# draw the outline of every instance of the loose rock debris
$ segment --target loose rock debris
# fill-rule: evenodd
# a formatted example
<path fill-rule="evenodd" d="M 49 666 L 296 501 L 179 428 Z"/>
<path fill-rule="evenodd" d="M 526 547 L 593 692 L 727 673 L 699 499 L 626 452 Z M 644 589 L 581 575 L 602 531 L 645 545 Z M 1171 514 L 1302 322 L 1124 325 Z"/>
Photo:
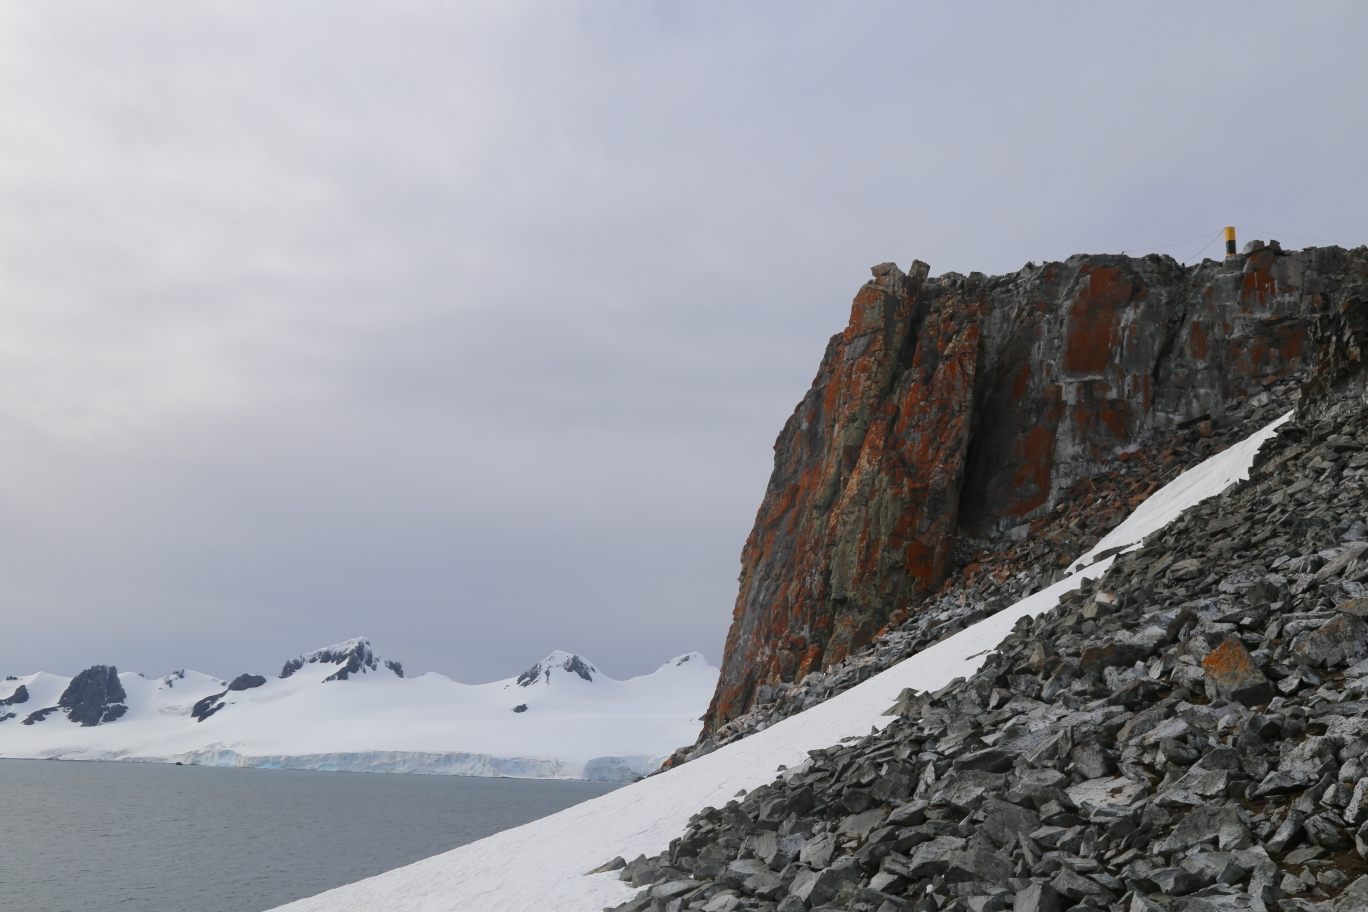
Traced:
<path fill-rule="evenodd" d="M 928 694 L 903 692 L 888 728 L 853 742 L 811 752 L 808 762 L 720 808 L 703 808 L 664 854 L 607 864 L 641 892 L 614 912 L 855 909 L 859 912 L 1052 912 L 1071 907 L 1176 912 L 1368 909 L 1368 596 L 1368 423 L 1362 393 L 1355 389 L 1309 408 L 1263 448 L 1250 480 L 1194 508 L 1040 617 L 1023 620 L 973 677 Z"/>
<path fill-rule="evenodd" d="M 906 618 L 882 632 L 870 647 L 800 681 L 760 687 L 754 708 L 710 733 L 705 731 L 697 744 L 679 749 L 662 767 L 668 769 L 764 729 L 786 717 L 813 707 L 1063 577 L 1065 570 L 1121 522 L 1138 503 L 1178 475 L 1241 440 L 1282 414 L 1279 404 L 1239 411 L 1233 424 L 1219 428 L 1203 422 L 1178 433 L 1157 447 L 1132 453 L 1105 472 L 1080 480 L 1064 492 L 1053 511 L 1031 524 L 1029 535 L 1019 542 L 961 541 L 961 571 Z"/>

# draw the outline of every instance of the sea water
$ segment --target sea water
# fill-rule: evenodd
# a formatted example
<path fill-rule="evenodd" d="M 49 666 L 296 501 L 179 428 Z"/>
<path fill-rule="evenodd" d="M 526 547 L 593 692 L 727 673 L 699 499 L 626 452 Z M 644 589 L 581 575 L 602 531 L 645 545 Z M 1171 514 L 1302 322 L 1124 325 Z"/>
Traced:
<path fill-rule="evenodd" d="M 0 909 L 27 912 L 255 912 L 392 869 L 540 818 L 616 788 L 607 783 L 442 776 L 216 768 L 119 762 L 0 761 Z"/>

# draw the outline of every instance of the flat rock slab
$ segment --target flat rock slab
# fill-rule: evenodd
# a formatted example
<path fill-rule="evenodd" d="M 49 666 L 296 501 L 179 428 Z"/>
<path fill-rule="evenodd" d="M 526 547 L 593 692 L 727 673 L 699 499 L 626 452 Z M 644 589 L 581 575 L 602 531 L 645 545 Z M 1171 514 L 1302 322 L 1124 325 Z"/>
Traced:
<path fill-rule="evenodd" d="M 1128 808 L 1137 800 L 1145 795 L 1146 789 L 1138 783 L 1123 777 L 1108 777 L 1088 780 L 1071 787 L 1065 792 L 1080 810 L 1089 816 L 1098 812 L 1119 811 Z"/>

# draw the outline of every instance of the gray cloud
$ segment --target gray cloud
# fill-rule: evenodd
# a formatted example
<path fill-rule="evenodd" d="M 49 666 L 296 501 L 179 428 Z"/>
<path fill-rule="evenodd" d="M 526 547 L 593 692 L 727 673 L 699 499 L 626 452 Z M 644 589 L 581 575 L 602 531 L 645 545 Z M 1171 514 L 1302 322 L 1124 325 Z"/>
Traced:
<path fill-rule="evenodd" d="M 220 674 L 269 669 L 290 654 L 355 634 L 370 635 L 384 654 L 472 682 L 512 674 L 554 647 L 583 651 L 616 677 L 643 672 L 690 648 L 718 659 L 735 591 L 736 560 L 763 490 L 773 441 L 872 263 L 923 258 L 936 270 L 1000 272 L 1076 252 L 1133 250 L 1199 236 L 1231 222 L 1290 243 L 1363 243 L 1366 67 L 1357 45 L 1367 16 L 1357 5 L 990 5 L 936 9 L 898 5 L 151 3 L 6 6 L 0 21 L 0 669 L 72 671 L 98 660 L 155 674 L 181 664 Z M 1193 257 L 1201 240 L 1167 251 Z"/>

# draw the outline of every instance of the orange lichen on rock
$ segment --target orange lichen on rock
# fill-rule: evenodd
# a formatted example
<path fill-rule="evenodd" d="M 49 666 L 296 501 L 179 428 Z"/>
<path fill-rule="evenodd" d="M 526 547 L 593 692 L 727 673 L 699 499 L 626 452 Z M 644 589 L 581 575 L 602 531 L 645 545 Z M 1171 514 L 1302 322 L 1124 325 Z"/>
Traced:
<path fill-rule="evenodd" d="M 1273 698 L 1272 686 L 1242 643 L 1234 637 L 1229 637 L 1202 659 L 1203 669 L 1218 691 L 1225 699 L 1242 703 L 1247 706 L 1254 706 L 1266 703 Z"/>
<path fill-rule="evenodd" d="M 1118 267 L 1099 267 L 1086 271 L 1086 281 L 1071 304 L 1068 317 L 1067 344 L 1063 364 L 1065 371 L 1076 374 L 1102 373 L 1113 362 L 1112 353 L 1117 340 L 1121 309 L 1131 298 L 1133 291 L 1129 276 Z"/>
<path fill-rule="evenodd" d="M 797 680 L 861 648 L 896 617 L 908 616 L 952 574 L 955 542 L 965 536 L 994 541 L 1011 527 L 1017 536 L 1054 505 L 1062 490 L 1175 428 L 1209 420 L 1262 391 L 1267 384 L 1307 368 L 1308 328 L 1322 305 L 1322 263 L 1334 265 L 1338 255 L 1322 251 L 1291 254 L 1269 247 L 1250 256 L 1186 267 L 1167 257 L 1079 256 L 1001 277 L 949 275 L 930 280 L 926 263 L 914 262 L 906 274 L 893 264 L 878 265 L 852 302 L 849 324 L 828 345 L 816 378 L 776 441 L 774 469 L 742 556 L 740 587 L 708 725 L 713 728 L 749 708 L 758 685 Z"/>

